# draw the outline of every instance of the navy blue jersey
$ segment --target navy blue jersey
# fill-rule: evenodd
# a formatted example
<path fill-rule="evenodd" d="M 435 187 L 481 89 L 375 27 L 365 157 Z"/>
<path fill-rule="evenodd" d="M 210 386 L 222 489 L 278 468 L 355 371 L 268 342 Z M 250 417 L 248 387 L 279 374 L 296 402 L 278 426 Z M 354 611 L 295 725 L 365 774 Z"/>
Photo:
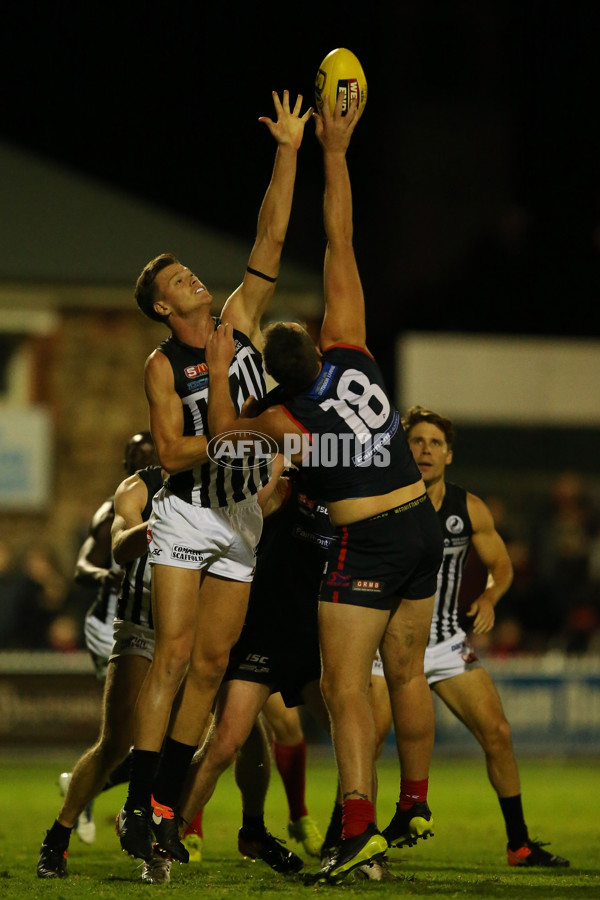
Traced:
<path fill-rule="evenodd" d="M 463 572 L 471 544 L 473 529 L 467 507 L 467 491 L 458 485 L 446 482 L 444 499 L 438 513 L 443 536 L 443 560 L 438 576 L 434 610 L 428 646 L 433 646 L 451 637 L 459 631 L 459 606 L 458 601 Z"/>
<path fill-rule="evenodd" d="M 380 369 L 371 355 L 362 349 L 345 345 L 334 345 L 323 354 L 321 372 L 313 384 L 302 392 L 284 400 L 283 405 L 288 414 L 302 430 L 305 436 L 301 465 L 313 493 L 327 502 L 384 494 L 419 481 L 421 476 L 414 460 L 401 424 L 400 415 L 388 398 Z"/>
<path fill-rule="evenodd" d="M 291 627 L 303 630 L 303 622 L 316 620 L 318 593 L 330 543 L 335 540 L 326 506 L 305 493 L 303 487 L 303 473 L 292 470 L 286 473 L 289 479 L 289 491 L 280 508 L 265 519 L 262 534 L 257 549 L 256 569 L 251 589 L 247 622 L 253 622 L 267 614 L 271 621 L 277 620 L 286 631 Z"/>
<path fill-rule="evenodd" d="M 288 473 L 288 492 L 279 509 L 265 519 L 263 531 L 257 550 L 256 572 L 252 583 L 247 614 L 240 638 L 232 650 L 225 679 L 238 679 L 270 685 L 273 690 L 280 691 L 287 706 L 295 706 L 302 702 L 302 688 L 320 677 L 320 661 L 318 627 L 318 596 L 329 545 L 336 542 L 325 504 L 310 497 L 304 492 L 302 473 L 293 469 Z"/>
<path fill-rule="evenodd" d="M 190 470 L 171 475 L 167 482 L 168 489 L 186 502 L 204 507 L 224 507 L 232 501 L 239 502 L 255 494 L 269 480 L 270 468 L 266 462 L 257 463 L 250 457 L 236 459 L 232 466 L 219 465 L 211 459 Z M 189 346 L 172 335 L 157 347 L 170 361 L 173 372 L 175 390 L 182 400 L 184 419 L 184 436 L 208 435 L 208 404 L 209 376 L 204 349 Z M 248 396 L 262 397 L 266 389 L 262 356 L 246 335 L 234 328 L 235 354 L 229 369 L 229 384 L 232 399 L 238 414 Z"/>

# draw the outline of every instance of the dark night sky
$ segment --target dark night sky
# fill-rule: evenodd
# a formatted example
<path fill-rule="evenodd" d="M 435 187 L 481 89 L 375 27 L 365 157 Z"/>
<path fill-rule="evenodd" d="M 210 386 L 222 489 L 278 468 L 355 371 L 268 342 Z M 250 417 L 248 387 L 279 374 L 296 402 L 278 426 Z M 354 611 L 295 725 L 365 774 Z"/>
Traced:
<path fill-rule="evenodd" d="M 369 306 L 370 343 L 384 342 L 391 325 L 396 328 L 600 335 L 596 308 L 599 254 L 593 238 L 599 219 L 598 33 L 600 5 L 593 0 L 493 2 L 487 0 L 345 4 L 218 2 L 42 4 L 23 1 L 3 5 L 2 35 L 4 68 L 0 137 L 165 206 L 203 224 L 213 224 L 251 243 L 258 207 L 272 166 L 273 142 L 257 116 L 271 113 L 271 89 L 302 92 L 311 103 L 314 76 L 320 60 L 335 46 L 349 46 L 362 60 L 369 85 L 369 102 L 354 138 L 349 157 L 355 198 L 355 237 L 361 269 Z M 495 110 L 506 135 L 489 170 L 505 172 L 496 193 L 526 209 L 533 223 L 518 262 L 484 241 L 437 279 L 413 275 L 442 254 L 434 228 L 428 247 L 414 250 L 424 261 L 403 266 L 397 242 L 419 205 L 402 214 L 406 155 L 416 111 L 429 110 L 429 138 L 417 152 L 426 160 L 432 148 L 444 160 L 435 117 L 460 106 L 477 122 L 477 110 Z M 290 258 L 320 269 L 323 245 L 320 212 L 322 182 L 318 147 L 309 124 L 301 155 L 294 212 L 285 253 Z M 435 180 L 439 193 L 451 196 L 457 185 L 444 184 L 442 171 Z M 454 135 L 454 153 L 460 154 L 461 135 Z M 435 211 L 447 201 L 429 197 Z"/>

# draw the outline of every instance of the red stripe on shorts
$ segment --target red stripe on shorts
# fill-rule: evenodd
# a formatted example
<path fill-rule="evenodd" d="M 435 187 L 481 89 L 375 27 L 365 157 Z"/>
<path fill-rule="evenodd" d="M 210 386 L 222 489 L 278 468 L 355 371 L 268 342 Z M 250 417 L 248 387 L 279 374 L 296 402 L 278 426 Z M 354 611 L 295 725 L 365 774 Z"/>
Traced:
<path fill-rule="evenodd" d="M 342 526 L 342 535 L 339 554 L 338 553 L 337 570 L 339 571 L 343 569 L 346 555 L 347 553 L 347 548 L 348 530 L 346 526 Z M 334 590 L 332 600 L 335 603 L 339 602 L 339 592 Z"/>

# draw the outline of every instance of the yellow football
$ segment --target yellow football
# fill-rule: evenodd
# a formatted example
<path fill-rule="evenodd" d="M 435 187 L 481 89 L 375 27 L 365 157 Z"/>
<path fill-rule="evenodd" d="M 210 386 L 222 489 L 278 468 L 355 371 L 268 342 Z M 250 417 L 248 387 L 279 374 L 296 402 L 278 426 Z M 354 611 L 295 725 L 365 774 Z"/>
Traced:
<path fill-rule="evenodd" d="M 321 113 L 325 96 L 329 95 L 330 109 L 334 111 L 338 96 L 341 92 L 343 99 L 342 115 L 347 113 L 351 100 L 358 99 L 358 118 L 363 114 L 367 99 L 367 83 L 362 66 L 355 54 L 346 48 L 338 48 L 331 51 L 323 60 L 317 72 L 315 83 L 315 101 L 317 109 Z"/>

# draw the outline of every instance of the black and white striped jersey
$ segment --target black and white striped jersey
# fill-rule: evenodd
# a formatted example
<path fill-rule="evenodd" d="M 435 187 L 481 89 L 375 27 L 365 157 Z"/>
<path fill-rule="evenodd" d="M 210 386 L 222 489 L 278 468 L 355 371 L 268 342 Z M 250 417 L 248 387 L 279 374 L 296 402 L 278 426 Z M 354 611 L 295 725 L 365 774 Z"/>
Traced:
<path fill-rule="evenodd" d="M 153 628 L 151 604 L 151 568 L 149 564 L 148 553 L 130 562 L 125 565 L 125 573 L 120 592 L 116 612 L 116 618 L 146 627 Z M 152 510 L 152 500 L 155 494 L 163 485 L 161 466 L 152 466 L 135 472 L 146 484 L 148 495 L 146 505 L 142 513 L 142 521 L 147 521 Z"/>
<path fill-rule="evenodd" d="M 235 458 L 230 465 L 220 465 L 211 460 L 192 469 L 170 476 L 167 482 L 168 489 L 186 502 L 203 507 L 220 507 L 249 498 L 268 482 L 272 466 L 263 460 L 258 465 L 252 456 Z M 175 390 L 182 400 L 184 416 L 184 435 L 208 435 L 208 402 L 209 376 L 204 349 L 188 346 L 172 335 L 157 347 L 169 360 L 174 374 Z M 234 329 L 235 355 L 229 369 L 229 381 L 231 396 L 238 414 L 246 399 L 251 395 L 259 399 L 264 396 L 266 389 L 263 359 L 246 335 Z M 221 320 L 215 319 L 216 326 Z"/>
<path fill-rule="evenodd" d="M 118 591 L 111 582 L 102 582 L 99 586 L 94 600 L 86 613 L 86 617 L 93 617 L 105 625 L 112 627 L 117 603 Z M 102 508 L 110 505 L 103 520 L 111 524 L 114 517 L 114 497 L 110 496 L 104 503 Z M 112 570 L 119 573 L 122 569 L 115 561 L 111 552 L 104 561 L 103 568 Z"/>
<path fill-rule="evenodd" d="M 444 499 L 438 513 L 443 535 L 444 546 L 442 564 L 438 574 L 433 616 L 428 646 L 431 647 L 450 638 L 461 629 L 458 618 L 459 608 L 458 601 L 463 572 L 470 548 L 473 531 L 467 508 L 467 491 L 462 487 L 446 482 Z"/>

